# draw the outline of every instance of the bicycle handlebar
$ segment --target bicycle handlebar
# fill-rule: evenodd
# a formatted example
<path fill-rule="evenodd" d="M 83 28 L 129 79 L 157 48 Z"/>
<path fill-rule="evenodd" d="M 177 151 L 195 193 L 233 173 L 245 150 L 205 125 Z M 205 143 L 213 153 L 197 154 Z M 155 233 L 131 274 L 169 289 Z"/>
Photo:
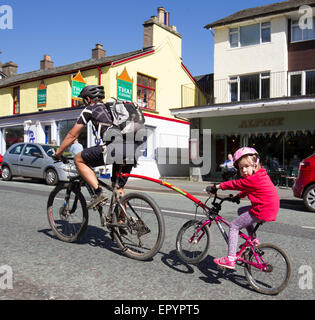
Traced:
<path fill-rule="evenodd" d="M 69 162 L 68 158 L 64 157 L 63 155 L 59 156 L 58 157 L 55 153 L 54 155 L 52 155 L 53 160 L 55 160 L 55 162 L 60 162 L 60 161 L 64 163 L 65 164 L 69 163 Z"/>

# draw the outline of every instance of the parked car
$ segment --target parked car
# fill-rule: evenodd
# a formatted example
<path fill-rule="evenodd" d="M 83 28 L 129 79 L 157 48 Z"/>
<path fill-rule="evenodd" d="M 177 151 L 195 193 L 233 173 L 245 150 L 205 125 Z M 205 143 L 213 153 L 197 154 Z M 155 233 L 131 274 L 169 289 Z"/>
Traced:
<path fill-rule="evenodd" d="M 1 169 L 1 165 L 3 160 L 3 157 L 0 153 L 0 178 L 2 173 Z"/>
<path fill-rule="evenodd" d="M 9 147 L 3 157 L 3 161 L 1 166 L 2 170 L 2 179 L 6 181 L 11 180 L 13 176 L 18 176 L 35 178 L 44 179 L 48 185 L 54 185 L 59 181 L 68 181 L 70 177 L 78 174 L 72 159 L 67 165 L 61 162 L 55 162 L 52 157 L 58 147 L 54 145 L 48 145 L 36 143 L 16 143 Z"/>
<path fill-rule="evenodd" d="M 304 203 L 308 210 L 315 212 L 315 154 L 305 159 L 300 163 L 297 178 L 293 186 L 293 193 L 295 197 L 303 199 Z"/>

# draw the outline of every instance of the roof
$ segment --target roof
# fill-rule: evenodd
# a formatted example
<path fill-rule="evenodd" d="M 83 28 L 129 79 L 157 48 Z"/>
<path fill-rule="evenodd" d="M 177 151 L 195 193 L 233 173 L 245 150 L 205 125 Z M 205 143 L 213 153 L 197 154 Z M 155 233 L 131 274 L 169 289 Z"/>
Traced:
<path fill-rule="evenodd" d="M 117 55 L 109 56 L 103 58 L 97 59 L 91 59 L 78 62 L 46 70 L 38 70 L 30 72 L 15 75 L 8 77 L 4 79 L 0 79 L 0 88 L 3 87 L 9 86 L 13 84 L 30 81 L 34 81 L 38 79 L 43 79 L 60 75 L 66 74 L 70 74 L 79 70 L 85 70 L 93 68 L 105 66 L 117 62 L 141 55 L 142 54 L 148 53 L 153 50 L 151 46 L 140 50 L 130 52 Z"/>
<path fill-rule="evenodd" d="M 315 0 L 288 0 L 286 1 L 279 2 L 272 4 L 251 8 L 239 11 L 231 15 L 206 25 L 204 28 L 208 29 L 234 23 L 265 16 L 280 14 L 292 11 L 297 10 L 303 5 L 308 5 L 314 8 L 315 4 Z"/>

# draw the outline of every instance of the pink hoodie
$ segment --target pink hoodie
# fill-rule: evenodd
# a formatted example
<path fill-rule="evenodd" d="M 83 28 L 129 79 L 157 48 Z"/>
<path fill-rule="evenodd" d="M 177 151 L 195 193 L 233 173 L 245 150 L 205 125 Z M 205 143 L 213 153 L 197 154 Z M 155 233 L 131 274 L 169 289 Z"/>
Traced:
<path fill-rule="evenodd" d="M 223 190 L 237 190 L 242 191 L 238 194 L 242 198 L 248 196 L 249 200 L 250 200 L 252 205 L 249 211 L 252 215 L 262 220 L 267 221 L 275 221 L 279 210 L 280 204 L 279 196 L 277 191 L 269 176 L 267 174 L 266 169 L 262 167 L 254 174 L 245 178 L 242 178 L 238 180 L 233 180 L 221 183 L 220 184 L 220 188 Z"/>

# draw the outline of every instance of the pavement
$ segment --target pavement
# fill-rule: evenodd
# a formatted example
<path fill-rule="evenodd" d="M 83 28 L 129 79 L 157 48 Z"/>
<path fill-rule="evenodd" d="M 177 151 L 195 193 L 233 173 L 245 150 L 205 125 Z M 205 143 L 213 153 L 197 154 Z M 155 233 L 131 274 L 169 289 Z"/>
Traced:
<path fill-rule="evenodd" d="M 196 182 L 185 179 L 168 178 L 164 178 L 161 181 L 167 182 L 195 196 L 206 196 L 205 190 L 206 187 L 214 182 L 208 181 Z M 133 178 L 129 178 L 125 188 L 131 190 L 159 192 L 176 192 L 171 189 L 161 184 L 142 179 Z M 276 187 L 278 191 L 281 200 L 289 200 L 296 199 L 293 194 L 292 188 L 282 187 Z M 220 190 L 218 194 L 234 194 L 239 193 L 236 191 L 224 191 Z M 214 183 L 219 183 L 217 181 Z"/>

